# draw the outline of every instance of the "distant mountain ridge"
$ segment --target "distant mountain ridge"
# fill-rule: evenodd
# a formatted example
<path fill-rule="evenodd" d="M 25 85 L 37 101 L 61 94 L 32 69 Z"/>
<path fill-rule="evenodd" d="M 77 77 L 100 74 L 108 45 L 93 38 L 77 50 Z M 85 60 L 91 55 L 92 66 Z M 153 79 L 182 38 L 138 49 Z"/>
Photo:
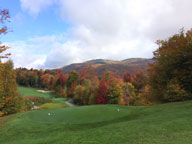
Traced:
<path fill-rule="evenodd" d="M 154 62 L 155 61 L 151 59 L 141 58 L 131 58 L 120 61 L 113 60 L 97 59 L 88 61 L 81 63 L 76 63 L 65 66 L 61 68 L 60 68 L 63 73 L 69 73 L 73 70 L 75 70 L 78 72 L 83 68 L 89 66 L 91 66 L 95 68 L 95 69 L 99 76 L 100 75 L 107 70 L 108 70 L 115 73 L 120 76 L 124 76 L 122 75 L 126 73 L 126 72 L 130 72 L 132 74 L 136 72 L 137 71 L 141 70 L 146 71 L 146 69 L 148 65 L 148 63 Z"/>

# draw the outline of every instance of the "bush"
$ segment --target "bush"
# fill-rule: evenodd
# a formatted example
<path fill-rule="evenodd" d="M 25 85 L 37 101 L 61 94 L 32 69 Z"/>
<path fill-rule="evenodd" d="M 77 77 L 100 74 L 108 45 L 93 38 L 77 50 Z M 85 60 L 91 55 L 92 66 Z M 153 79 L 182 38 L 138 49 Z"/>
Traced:
<path fill-rule="evenodd" d="M 166 102 L 171 102 L 182 101 L 186 100 L 191 99 L 190 95 L 183 89 L 181 87 L 177 81 L 176 80 L 172 80 L 168 83 L 167 88 L 167 89 L 165 93 L 164 100 Z"/>
<path fill-rule="evenodd" d="M 24 97 L 25 103 L 25 109 L 28 110 L 32 110 L 30 109 L 34 106 L 39 106 L 46 103 L 50 103 L 53 101 L 51 100 L 46 98 L 33 96 L 29 96 L 31 97 Z"/>

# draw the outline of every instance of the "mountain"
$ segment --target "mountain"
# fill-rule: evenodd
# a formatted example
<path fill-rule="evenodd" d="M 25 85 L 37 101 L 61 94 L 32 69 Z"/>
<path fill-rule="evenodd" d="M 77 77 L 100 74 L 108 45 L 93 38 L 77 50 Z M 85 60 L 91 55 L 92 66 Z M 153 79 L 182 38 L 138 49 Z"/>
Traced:
<path fill-rule="evenodd" d="M 95 69 L 99 76 L 100 75 L 107 70 L 111 71 L 119 75 L 119 76 L 123 76 L 126 72 L 130 72 L 132 74 L 136 72 L 136 71 L 143 70 L 145 72 L 149 62 L 150 63 L 154 61 L 152 59 L 138 58 L 129 58 L 131 59 L 127 59 L 120 61 L 111 60 L 99 59 L 92 60 L 81 63 L 76 63 L 65 66 L 61 68 L 61 71 L 64 73 L 69 73 L 73 70 L 75 70 L 78 72 L 83 68 L 89 66 L 91 66 L 95 68 Z"/>

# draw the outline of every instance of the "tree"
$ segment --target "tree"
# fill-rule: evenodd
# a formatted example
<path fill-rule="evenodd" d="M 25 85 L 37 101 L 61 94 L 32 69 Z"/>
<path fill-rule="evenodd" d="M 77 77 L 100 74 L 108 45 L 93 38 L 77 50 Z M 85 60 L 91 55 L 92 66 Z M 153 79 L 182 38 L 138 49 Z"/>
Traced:
<path fill-rule="evenodd" d="M 74 101 L 76 104 L 81 105 L 83 104 L 83 100 L 85 88 L 81 85 L 77 85 L 74 91 Z"/>
<path fill-rule="evenodd" d="M 122 88 L 121 85 L 118 84 L 118 83 L 114 83 L 110 85 L 108 91 L 108 103 L 111 104 L 117 104 L 119 100 L 119 99 L 123 94 Z"/>
<path fill-rule="evenodd" d="M 137 103 L 138 99 L 138 97 L 136 95 L 135 91 L 136 91 L 133 85 L 131 84 L 133 83 L 124 83 L 122 86 L 122 88 L 123 94 L 119 100 L 119 104 L 122 105 L 135 105 Z"/>
<path fill-rule="evenodd" d="M 161 102 L 165 102 L 183 100 L 192 99 L 192 80 L 191 82 L 192 76 L 192 30 L 190 30 L 185 34 L 183 30 L 183 28 L 180 33 L 174 35 L 167 40 L 158 40 L 157 43 L 159 47 L 154 53 L 154 57 L 152 58 L 156 61 L 154 63 L 150 64 L 148 72 L 149 78 L 149 84 L 151 88 L 152 95 L 153 95 L 155 100 Z M 179 91 L 183 90 L 184 97 L 182 98 L 181 94 Z M 185 96 L 187 92 L 188 96 Z M 173 95 L 175 95 L 175 98 L 173 98 Z M 178 99 L 179 95 L 181 97 Z M 173 83 L 173 81 L 175 82 L 177 83 Z M 171 95 L 171 100 L 170 98 Z"/>
<path fill-rule="evenodd" d="M 22 111 L 23 105 L 22 97 L 17 93 L 16 75 L 14 70 L 13 69 L 13 63 L 10 61 L 3 63 L 2 64 L 1 59 L 5 58 L 9 58 L 7 57 L 10 56 L 10 53 L 8 53 L 4 54 L 4 53 L 8 48 L 8 46 L 2 45 L 0 45 L 0 54 L 3 54 L 1 55 L 0 56 L 0 116 L 5 115 L 11 114 Z M 0 35 L 5 34 L 9 31 L 8 30 L 6 26 L 5 27 L 6 22 L 9 22 L 9 18 L 10 18 L 8 10 L 0 10 L 0 22 L 1 26 L 0 31 Z"/>
<path fill-rule="evenodd" d="M 131 82 L 131 74 L 128 72 L 124 74 L 123 78 L 124 82 Z"/>
<path fill-rule="evenodd" d="M 10 14 L 9 16 L 9 11 L 5 9 L 6 10 L 1 10 L 0 8 L 0 25 L 1 23 L 0 31 L 0 35 L 5 34 L 8 32 L 7 26 L 4 25 L 8 22 L 9 22 Z M 7 50 L 9 47 L 4 45 L 0 45 L 0 54 Z M 1 55 L 0 56 L 0 61 L 1 63 L 1 59 L 4 58 L 8 58 L 9 55 L 10 57 L 10 53 L 5 54 Z"/>
<path fill-rule="evenodd" d="M 79 80 L 81 85 L 83 82 L 83 81 L 88 79 L 92 82 L 94 82 L 94 84 L 98 85 L 99 83 L 98 76 L 97 78 L 97 73 L 96 73 L 94 68 L 91 66 L 87 66 L 89 67 L 86 67 L 82 69 L 81 70 L 79 76 Z"/>
<path fill-rule="evenodd" d="M 107 102 L 108 93 L 109 85 L 107 81 L 101 81 L 98 88 L 98 91 L 97 104 L 106 104 Z"/>
<path fill-rule="evenodd" d="M 79 79 L 78 74 L 75 70 L 73 71 L 69 74 L 69 76 L 67 80 L 67 97 L 73 98 L 74 94 L 75 87 L 78 85 L 78 81 Z"/>
<path fill-rule="evenodd" d="M 66 95 L 66 91 L 61 85 L 57 85 L 55 89 L 56 95 L 59 97 L 66 97 L 67 93 Z"/>
<path fill-rule="evenodd" d="M 42 87 L 45 88 L 51 89 L 50 81 L 51 82 L 53 78 L 53 75 L 47 73 L 41 76 L 42 83 Z"/>
<path fill-rule="evenodd" d="M 135 75 L 133 75 L 131 82 L 136 90 L 137 93 L 141 92 L 141 90 L 145 87 L 146 83 L 146 79 L 147 79 L 143 71 L 138 71 L 138 73 L 137 71 Z"/>
<path fill-rule="evenodd" d="M 117 78 L 119 77 L 116 77 L 113 73 L 106 71 L 108 72 L 103 73 L 98 89 L 97 104 L 108 104 L 106 103 L 113 104 L 117 104 L 119 99 L 120 98 L 122 94 L 121 83 L 120 79 Z"/>
<path fill-rule="evenodd" d="M 12 114 L 18 112 L 22 111 L 23 109 L 23 102 L 22 97 L 18 94 L 17 90 L 16 77 L 15 71 L 13 69 L 13 63 L 10 61 L 9 61 L 6 63 L 0 64 L 0 79 L 1 77 L 0 82 L 1 87 L 0 98 L 0 113 L 4 115 Z"/>

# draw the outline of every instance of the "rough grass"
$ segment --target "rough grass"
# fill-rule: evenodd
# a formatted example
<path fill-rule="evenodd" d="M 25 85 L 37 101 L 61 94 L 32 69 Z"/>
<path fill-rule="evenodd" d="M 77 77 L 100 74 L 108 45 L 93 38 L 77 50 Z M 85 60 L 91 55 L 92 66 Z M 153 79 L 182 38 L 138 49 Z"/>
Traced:
<path fill-rule="evenodd" d="M 47 98 L 52 98 L 56 95 L 55 94 L 54 92 L 46 93 L 37 92 L 38 89 L 39 91 L 39 88 L 31 88 L 20 86 L 18 86 L 18 90 L 20 94 L 24 97 L 35 96 Z"/>
<path fill-rule="evenodd" d="M 41 110 L 22 113 L 16 115 L 0 128 L 0 143 L 5 144 L 71 144 L 188 144 L 192 143 L 192 101 L 187 101 L 189 102 L 175 103 L 142 107 L 130 107 L 111 105 L 86 106 L 78 107 L 65 108 Z"/>
<path fill-rule="evenodd" d="M 63 108 L 68 106 L 66 104 L 56 103 L 46 103 L 42 105 L 41 104 L 40 109 L 48 109 L 59 108 Z"/>

